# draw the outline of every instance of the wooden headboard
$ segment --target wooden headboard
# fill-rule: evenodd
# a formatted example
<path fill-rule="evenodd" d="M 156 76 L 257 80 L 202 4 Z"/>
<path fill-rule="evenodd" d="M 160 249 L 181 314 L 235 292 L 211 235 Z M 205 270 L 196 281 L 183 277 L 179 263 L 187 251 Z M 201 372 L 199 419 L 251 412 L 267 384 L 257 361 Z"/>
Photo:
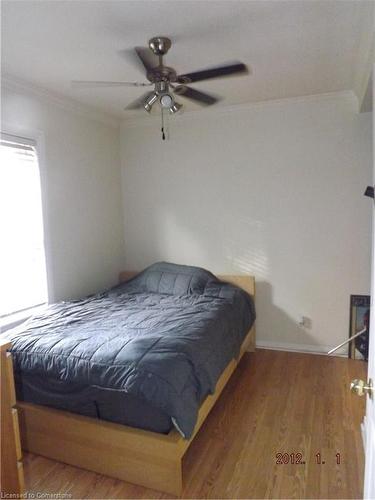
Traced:
<path fill-rule="evenodd" d="M 247 292 L 253 299 L 255 302 L 255 278 L 250 275 L 218 275 L 217 277 L 221 280 L 235 285 L 241 288 Z M 255 330 L 255 325 L 254 323 L 247 336 L 243 345 L 242 351 L 246 350 L 251 352 L 255 350 L 256 335 Z M 119 275 L 119 282 L 122 283 L 127 281 L 133 277 L 138 274 L 138 272 L 132 271 L 122 271 Z"/>

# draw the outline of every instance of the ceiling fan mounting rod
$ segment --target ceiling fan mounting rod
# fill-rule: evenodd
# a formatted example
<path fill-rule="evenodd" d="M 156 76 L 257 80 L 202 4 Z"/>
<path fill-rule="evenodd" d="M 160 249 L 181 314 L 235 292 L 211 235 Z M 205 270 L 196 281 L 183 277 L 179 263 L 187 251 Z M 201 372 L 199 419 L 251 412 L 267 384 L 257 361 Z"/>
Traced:
<path fill-rule="evenodd" d="M 148 68 L 147 77 L 151 83 L 176 81 L 177 77 L 176 73 L 174 69 L 163 65 L 163 56 L 167 53 L 171 46 L 171 40 L 166 37 L 158 36 L 150 39 L 149 42 L 149 47 L 152 52 L 157 56 L 158 60 L 158 65 L 154 67 Z"/>

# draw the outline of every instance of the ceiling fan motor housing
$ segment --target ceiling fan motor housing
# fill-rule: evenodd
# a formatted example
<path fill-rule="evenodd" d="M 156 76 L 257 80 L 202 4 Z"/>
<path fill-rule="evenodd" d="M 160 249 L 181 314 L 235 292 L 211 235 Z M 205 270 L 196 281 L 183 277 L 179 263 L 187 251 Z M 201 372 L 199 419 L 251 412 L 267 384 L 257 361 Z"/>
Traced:
<path fill-rule="evenodd" d="M 147 72 L 147 78 L 150 82 L 154 83 L 159 82 L 176 82 L 177 80 L 177 76 L 176 71 L 172 68 L 162 65 L 151 69 L 151 70 Z"/>

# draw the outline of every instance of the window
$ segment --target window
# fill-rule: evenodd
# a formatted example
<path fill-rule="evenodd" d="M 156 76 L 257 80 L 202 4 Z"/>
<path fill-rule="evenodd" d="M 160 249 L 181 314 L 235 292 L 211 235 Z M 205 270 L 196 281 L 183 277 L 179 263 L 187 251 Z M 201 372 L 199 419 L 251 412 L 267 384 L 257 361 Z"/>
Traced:
<path fill-rule="evenodd" d="M 25 310 L 47 302 L 47 286 L 44 243 L 42 208 L 39 167 L 35 141 L 2 133 L 0 145 L 0 212 L 1 216 L 0 273 L 0 318 Z"/>

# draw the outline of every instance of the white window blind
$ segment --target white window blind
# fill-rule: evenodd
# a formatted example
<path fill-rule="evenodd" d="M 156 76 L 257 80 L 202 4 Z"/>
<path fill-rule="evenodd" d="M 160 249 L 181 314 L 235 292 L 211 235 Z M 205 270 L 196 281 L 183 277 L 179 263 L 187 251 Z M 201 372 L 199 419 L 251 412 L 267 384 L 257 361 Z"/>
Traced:
<path fill-rule="evenodd" d="M 43 223 L 41 193 L 39 168 L 35 142 L 29 139 L 2 134 L 0 144 L 0 232 L 1 236 L 0 249 L 0 318 L 47 302 L 47 284 L 44 245 Z"/>

